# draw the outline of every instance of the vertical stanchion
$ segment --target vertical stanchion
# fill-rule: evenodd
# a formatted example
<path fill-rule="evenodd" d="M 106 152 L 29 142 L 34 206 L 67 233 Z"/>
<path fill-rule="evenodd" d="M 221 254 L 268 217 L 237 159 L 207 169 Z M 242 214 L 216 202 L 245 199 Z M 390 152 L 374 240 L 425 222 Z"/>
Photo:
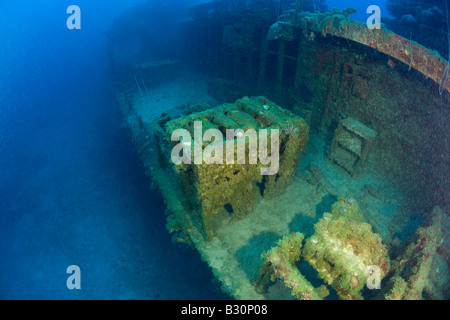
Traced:
<path fill-rule="evenodd" d="M 276 74 L 275 89 L 275 93 L 278 97 L 281 93 L 283 80 L 284 64 L 285 46 L 285 42 L 284 40 L 280 40 L 278 48 L 278 54 L 277 69 Z"/>

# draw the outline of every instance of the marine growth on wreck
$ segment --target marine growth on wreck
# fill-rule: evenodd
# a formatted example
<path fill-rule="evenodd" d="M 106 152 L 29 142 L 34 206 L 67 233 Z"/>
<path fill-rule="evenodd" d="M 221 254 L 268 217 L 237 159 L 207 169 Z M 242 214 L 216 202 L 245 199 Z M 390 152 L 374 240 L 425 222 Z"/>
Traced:
<path fill-rule="evenodd" d="M 388 0 L 388 7 L 394 16 L 378 29 L 352 19 L 355 9 L 327 10 L 325 1 L 228 1 L 218 0 L 192 5 L 189 18 L 169 26 L 183 35 L 184 41 L 177 44 L 178 53 L 169 59 L 153 60 L 144 56 L 138 64 L 120 63 L 110 56 L 115 71 L 116 99 L 139 155 L 151 180 L 159 189 L 168 209 L 167 231 L 173 234 L 173 242 L 186 244 L 198 251 L 199 257 L 209 265 L 224 292 L 237 299 L 294 299 L 305 300 L 336 299 L 449 299 L 450 290 L 448 225 L 450 205 L 448 172 L 450 167 L 450 92 L 448 53 L 442 45 L 448 39 L 446 19 L 447 9 L 443 1 L 422 2 L 423 13 L 413 17 L 408 6 L 401 15 L 399 7 L 406 1 Z M 413 39 L 405 32 L 415 23 L 433 30 L 445 40 L 434 43 L 421 32 Z M 260 169 L 269 167 L 267 159 L 277 153 L 277 170 L 272 174 L 262 174 Z M 111 48 L 123 47 L 127 34 L 122 38 L 109 39 Z M 193 161 L 198 152 L 214 160 Z M 133 35 L 146 40 L 146 31 L 143 27 Z M 432 24 L 426 15 L 434 13 L 441 18 Z M 166 98 L 157 91 L 166 84 Z M 239 162 L 239 140 L 244 152 Z M 266 156 L 261 156 L 261 147 L 266 147 Z M 188 89 L 176 91 L 178 85 Z"/>

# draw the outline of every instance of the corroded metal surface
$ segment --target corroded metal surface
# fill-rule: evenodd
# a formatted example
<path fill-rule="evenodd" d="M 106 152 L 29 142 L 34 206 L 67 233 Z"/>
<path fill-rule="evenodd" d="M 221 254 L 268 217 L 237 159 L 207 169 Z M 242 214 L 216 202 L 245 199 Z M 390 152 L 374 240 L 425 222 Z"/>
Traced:
<path fill-rule="evenodd" d="M 325 36 L 329 35 L 354 41 L 370 47 L 390 56 L 406 64 L 410 67 L 418 71 L 428 78 L 434 81 L 441 87 L 450 92 L 450 81 L 448 81 L 449 63 L 436 52 L 430 50 L 415 42 L 400 36 L 383 27 L 380 29 L 369 29 L 365 23 L 362 23 L 349 18 L 348 13 L 336 10 L 332 12 L 315 14 L 304 12 L 298 13 L 291 11 L 285 14 L 282 19 L 283 21 L 273 25 L 269 33 L 269 39 L 277 39 L 282 38 L 288 41 L 291 37 L 284 38 L 283 35 L 292 33 L 286 31 L 288 28 L 287 23 L 294 29 L 300 29 L 313 31 L 321 34 Z"/>

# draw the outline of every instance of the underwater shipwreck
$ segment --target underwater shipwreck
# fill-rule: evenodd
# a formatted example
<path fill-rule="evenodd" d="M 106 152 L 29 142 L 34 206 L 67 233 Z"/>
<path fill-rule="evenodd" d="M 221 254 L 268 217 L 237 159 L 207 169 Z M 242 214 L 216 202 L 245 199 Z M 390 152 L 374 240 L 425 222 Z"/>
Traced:
<path fill-rule="evenodd" d="M 318 12 L 312 1 L 299 1 L 273 15 L 272 1 L 248 1 L 247 10 L 223 5 L 229 1 L 209 1 L 190 7 L 190 19 L 176 20 L 173 24 L 183 39 L 174 58 L 145 61 L 145 57 L 138 63 L 116 63 L 117 48 L 132 36 L 123 32 L 122 38 L 111 38 L 111 62 L 114 68 L 116 100 L 148 176 L 161 193 L 167 206 L 167 229 L 174 242 L 191 246 L 210 267 L 223 291 L 235 299 L 294 299 L 309 300 L 332 299 L 379 299 L 397 300 L 450 298 L 449 248 L 450 206 L 448 171 L 450 167 L 450 95 L 449 62 L 441 54 L 386 28 L 369 29 L 366 24 L 352 19 L 353 9 Z M 279 166 L 276 174 L 263 175 L 260 170 L 268 166 L 259 159 L 252 162 L 248 151 L 243 164 L 194 162 L 195 146 L 204 152 L 214 145 L 215 155 L 224 159 L 238 147 L 227 148 L 229 142 L 237 138 L 225 136 L 229 129 L 277 130 L 279 134 Z M 219 102 L 215 105 L 201 100 L 166 106 L 162 100 L 151 101 L 150 92 L 163 82 L 175 81 L 184 68 L 200 74 L 206 85 L 199 88 Z M 223 139 L 173 141 L 172 135 L 178 128 L 195 135 L 194 123 L 202 123 L 201 135 L 210 128 L 223 134 Z M 181 155 L 191 161 L 174 163 L 170 155 L 178 143 Z M 133 36 L 145 43 L 149 33 L 137 28 Z M 137 14 L 143 10 L 137 8 L 126 13 L 127 19 Z"/>

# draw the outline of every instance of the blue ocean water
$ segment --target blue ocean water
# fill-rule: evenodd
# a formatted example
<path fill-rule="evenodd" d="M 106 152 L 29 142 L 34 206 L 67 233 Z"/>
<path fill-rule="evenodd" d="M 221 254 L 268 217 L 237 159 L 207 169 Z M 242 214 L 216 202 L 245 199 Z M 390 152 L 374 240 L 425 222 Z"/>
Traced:
<path fill-rule="evenodd" d="M 375 1 L 371 0 L 347 1 L 343 0 L 327 0 L 327 5 L 329 10 L 334 9 L 332 8 L 337 8 L 341 10 L 345 9 L 349 7 L 356 9 L 356 13 L 351 17 L 354 19 L 359 21 L 364 22 L 368 19 L 369 15 L 367 12 L 367 8 L 372 5 L 376 5 L 380 7 L 382 17 L 390 17 L 389 13 L 386 9 L 387 0 L 379 0 Z"/>
<path fill-rule="evenodd" d="M 0 51 L 0 212 L 0 299 L 220 299 L 225 297 L 212 282 L 212 274 L 194 250 L 175 246 L 165 228 L 165 207 L 159 194 L 153 190 L 135 153 L 128 134 L 121 126 L 122 120 L 118 109 L 115 105 L 108 62 L 105 32 L 110 28 L 112 20 L 126 9 L 144 1 L 90 1 L 84 0 L 58 1 L 48 0 L 39 2 L 19 0 L 0 3 L 0 29 L 2 33 Z M 82 9 L 82 30 L 67 30 L 67 6 L 77 4 Z M 81 269 L 81 290 L 68 290 L 66 268 L 71 265 L 78 265 Z M 175 1 L 182 10 L 189 1 Z"/>

